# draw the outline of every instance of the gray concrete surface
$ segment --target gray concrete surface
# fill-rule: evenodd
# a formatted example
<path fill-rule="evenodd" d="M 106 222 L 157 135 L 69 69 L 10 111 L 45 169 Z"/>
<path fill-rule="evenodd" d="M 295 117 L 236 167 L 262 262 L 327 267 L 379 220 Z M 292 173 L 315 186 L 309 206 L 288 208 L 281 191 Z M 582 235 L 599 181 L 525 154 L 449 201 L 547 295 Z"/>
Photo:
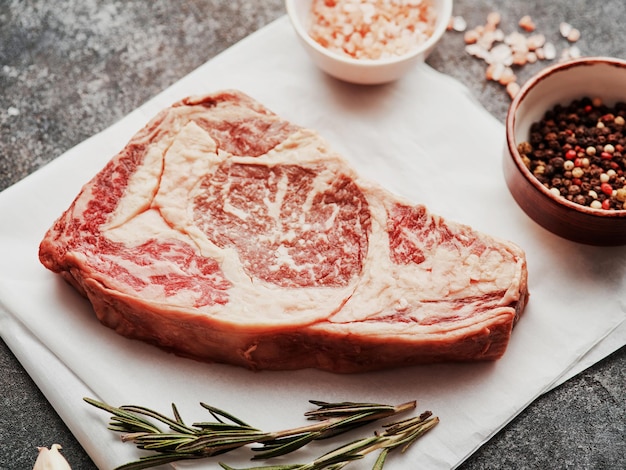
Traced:
<path fill-rule="evenodd" d="M 220 0 L 167 1 L 61 0 L 53 2 L 42 0 L 0 0 L 0 190 L 5 189 L 88 137 L 105 128 L 219 52 L 285 12 L 281 0 L 259 2 Z M 626 349 L 624 348 L 536 401 L 462 465 L 462 470 L 497 469 L 620 469 L 626 467 Z M 96 468 L 4 343 L 0 341 L 0 470 L 33 468 L 37 446 L 63 442 L 63 452 L 75 470 Z M 558 23 L 567 20 L 583 32 L 578 45 L 584 54 L 626 57 L 626 3 L 622 0 L 587 1 L 579 0 L 484 1 L 456 0 L 453 13 L 463 16 L 471 27 L 483 23 L 490 10 L 500 11 L 505 29 L 513 30 L 520 16 L 531 14 L 539 30 L 560 46 L 565 45 L 558 34 Z M 429 60 L 430 65 L 461 80 L 493 115 L 503 122 L 509 100 L 500 86 L 483 80 L 484 65 L 464 53 L 462 35 L 448 32 Z M 521 82 L 540 68 L 541 64 L 525 67 L 519 74 Z"/>

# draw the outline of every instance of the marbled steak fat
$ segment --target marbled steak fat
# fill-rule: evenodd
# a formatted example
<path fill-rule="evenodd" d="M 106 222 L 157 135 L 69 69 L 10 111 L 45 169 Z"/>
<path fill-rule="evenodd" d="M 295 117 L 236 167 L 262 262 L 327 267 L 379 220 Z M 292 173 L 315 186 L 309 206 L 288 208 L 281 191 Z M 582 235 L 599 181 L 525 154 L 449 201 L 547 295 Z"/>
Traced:
<path fill-rule="evenodd" d="M 260 369 L 318 368 L 336 372 L 355 372 L 441 361 L 494 360 L 504 354 L 513 328 L 527 302 L 527 272 L 524 252 L 515 245 L 431 214 L 424 206 L 415 205 L 362 178 L 315 132 L 285 121 L 254 100 L 236 90 L 185 99 L 158 114 L 89 182 L 47 233 L 40 246 L 41 263 L 61 275 L 90 300 L 100 321 L 126 337 L 141 339 L 185 356 Z"/>

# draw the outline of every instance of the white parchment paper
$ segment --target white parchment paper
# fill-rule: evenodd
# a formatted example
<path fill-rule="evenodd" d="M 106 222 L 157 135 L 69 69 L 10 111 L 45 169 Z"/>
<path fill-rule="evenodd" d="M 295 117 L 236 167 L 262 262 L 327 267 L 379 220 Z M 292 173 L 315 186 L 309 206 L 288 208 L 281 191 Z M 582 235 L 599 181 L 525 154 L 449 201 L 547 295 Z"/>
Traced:
<path fill-rule="evenodd" d="M 205 402 L 230 411 L 251 424 L 273 430 L 304 424 L 309 399 L 371 401 L 395 404 L 418 399 L 418 411 L 432 410 L 442 422 L 404 455 L 391 456 L 388 467 L 443 469 L 457 466 L 544 391 L 626 343 L 626 247 L 602 248 L 580 245 L 558 238 L 535 224 L 516 205 L 505 186 L 501 167 L 504 127 L 483 109 L 460 83 L 422 64 L 397 83 L 374 87 L 356 87 L 336 81 L 319 72 L 302 52 L 286 18 L 281 18 L 202 66 L 106 130 L 65 153 L 44 168 L 0 194 L 0 333 L 98 466 L 107 470 L 142 455 L 106 428 L 109 416 L 81 402 L 86 395 L 115 404 L 141 404 L 166 412 L 174 401 L 188 422 L 210 419 L 197 403 Z M 346 376 L 308 370 L 289 372 L 253 372 L 233 367 L 185 360 L 145 344 L 120 337 L 97 322 L 88 303 L 58 277 L 43 268 L 37 258 L 38 245 L 46 230 L 70 203 L 79 190 L 158 111 L 185 96 L 212 92 L 226 88 L 239 88 L 292 122 L 316 129 L 365 176 L 414 201 L 426 204 L 433 212 L 519 244 L 527 252 L 531 298 L 525 314 L 516 327 L 507 354 L 495 363 L 437 365 Z M 247 452 L 221 458 L 230 465 L 250 465 Z M 195 463 L 184 468 L 216 468 L 216 460 Z M 321 446 L 297 455 L 301 461 L 320 453 Z M 353 468 L 372 467 L 370 460 Z"/>

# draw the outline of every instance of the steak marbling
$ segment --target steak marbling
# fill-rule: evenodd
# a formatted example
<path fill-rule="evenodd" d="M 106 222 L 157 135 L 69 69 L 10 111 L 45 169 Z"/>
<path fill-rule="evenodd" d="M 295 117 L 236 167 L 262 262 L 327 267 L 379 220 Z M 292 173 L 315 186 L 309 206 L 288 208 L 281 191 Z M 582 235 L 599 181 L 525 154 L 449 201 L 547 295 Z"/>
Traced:
<path fill-rule="evenodd" d="M 211 95 L 184 99 L 158 114 L 90 181 L 46 234 L 40 246 L 40 260 L 47 268 L 59 274 L 90 300 L 99 321 L 125 336 L 144 340 L 181 355 L 256 369 L 316 368 L 347 373 L 442 361 L 495 360 L 505 352 L 513 327 L 527 302 L 527 273 L 524 252 L 517 246 L 431 214 L 424 206 L 415 205 L 362 178 L 314 132 L 287 122 L 239 91 L 225 91 Z"/>

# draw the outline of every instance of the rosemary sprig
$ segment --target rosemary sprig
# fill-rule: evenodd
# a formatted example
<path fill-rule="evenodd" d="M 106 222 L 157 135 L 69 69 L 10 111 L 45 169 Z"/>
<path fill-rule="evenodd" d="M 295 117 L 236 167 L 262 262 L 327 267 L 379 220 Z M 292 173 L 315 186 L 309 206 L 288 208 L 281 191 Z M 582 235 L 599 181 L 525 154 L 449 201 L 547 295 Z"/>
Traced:
<path fill-rule="evenodd" d="M 140 449 L 158 452 L 158 454 L 141 457 L 139 460 L 120 466 L 115 470 L 140 470 L 180 460 L 198 459 L 218 455 L 250 444 L 261 443 L 262 447 L 254 449 L 257 453 L 252 459 L 265 459 L 290 453 L 315 440 L 324 439 L 335 436 L 371 422 L 413 409 L 417 406 L 414 401 L 395 406 L 353 402 L 331 403 L 319 401 L 310 401 L 319 408 L 306 413 L 307 418 L 318 423 L 276 432 L 265 432 L 255 428 L 223 410 L 201 403 L 202 407 L 208 410 L 216 421 L 195 423 L 190 426 L 184 423 L 175 405 L 172 404 L 174 419 L 144 407 L 130 405 L 114 407 L 90 398 L 84 398 L 85 402 L 112 414 L 108 429 L 124 433 L 121 440 L 133 442 Z M 153 423 L 150 419 L 167 425 L 168 430 L 164 431 Z"/>
<path fill-rule="evenodd" d="M 409 446 L 424 434 L 435 426 L 440 420 L 436 417 L 432 417 L 432 412 L 428 411 L 416 417 L 383 426 L 385 431 L 370 437 L 359 439 L 329 452 L 309 463 L 303 464 L 292 464 L 249 467 L 236 469 L 223 463 L 219 463 L 224 470 L 340 470 L 353 461 L 361 459 L 366 455 L 377 450 L 381 451 L 374 465 L 373 470 L 382 470 L 389 452 L 401 446 L 401 452 L 405 452 Z"/>

